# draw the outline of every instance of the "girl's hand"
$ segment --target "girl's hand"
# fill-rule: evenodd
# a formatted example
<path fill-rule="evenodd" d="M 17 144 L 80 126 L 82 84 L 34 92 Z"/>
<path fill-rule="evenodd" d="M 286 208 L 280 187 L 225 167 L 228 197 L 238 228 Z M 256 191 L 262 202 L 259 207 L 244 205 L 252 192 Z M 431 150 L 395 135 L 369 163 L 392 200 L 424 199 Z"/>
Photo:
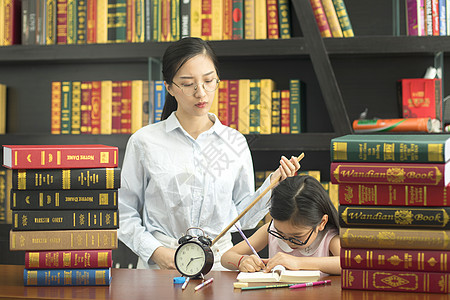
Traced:
<path fill-rule="evenodd" d="M 279 177 L 279 181 L 281 181 L 287 178 L 287 177 L 291 177 L 295 175 L 296 172 L 300 169 L 300 165 L 296 157 L 292 156 L 289 161 L 285 156 L 282 156 L 280 161 L 280 165 L 278 169 L 272 174 L 271 179 L 271 183 L 273 183 L 273 180 L 277 180 Z"/>
<path fill-rule="evenodd" d="M 275 266 L 280 265 L 284 266 L 287 269 L 293 270 L 297 270 L 301 269 L 301 262 L 302 258 L 300 257 L 295 257 L 286 253 L 278 252 L 276 255 L 268 260 L 265 267 L 264 272 L 270 272 Z"/>
<path fill-rule="evenodd" d="M 174 263 L 175 250 L 173 249 L 162 247 L 158 247 L 153 253 L 152 257 L 151 258 L 160 268 L 161 269 L 175 269 L 175 261 Z"/>
<path fill-rule="evenodd" d="M 244 256 L 241 260 L 239 266 L 239 271 L 246 272 L 256 272 L 264 269 L 265 268 L 265 264 L 263 264 L 259 258 L 255 255 L 250 255 L 248 256 Z"/>

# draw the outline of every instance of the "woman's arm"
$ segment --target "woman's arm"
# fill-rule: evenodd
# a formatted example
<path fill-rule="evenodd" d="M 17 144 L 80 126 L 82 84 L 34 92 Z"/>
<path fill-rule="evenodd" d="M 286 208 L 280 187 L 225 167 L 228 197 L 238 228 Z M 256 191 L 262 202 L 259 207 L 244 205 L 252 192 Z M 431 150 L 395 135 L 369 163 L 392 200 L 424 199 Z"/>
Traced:
<path fill-rule="evenodd" d="M 252 251 L 245 241 L 241 241 L 222 255 L 221 260 L 222 266 L 231 270 L 238 270 L 246 272 L 253 272 L 258 271 L 264 268 L 265 266 L 258 257 L 254 255 Z M 249 242 L 257 252 L 258 252 L 265 248 L 268 242 L 267 229 L 268 224 L 265 224 L 254 233 L 253 235 L 248 238 Z"/>
<path fill-rule="evenodd" d="M 330 252 L 336 256 L 320 257 L 296 257 L 285 253 L 279 252 L 272 258 L 268 260 L 265 272 L 269 272 L 271 269 L 277 265 L 282 265 L 288 269 L 295 270 L 319 270 L 325 273 L 333 275 L 338 275 L 341 273 L 340 260 L 340 243 L 339 236 L 337 235 L 333 237 L 330 243 Z"/>

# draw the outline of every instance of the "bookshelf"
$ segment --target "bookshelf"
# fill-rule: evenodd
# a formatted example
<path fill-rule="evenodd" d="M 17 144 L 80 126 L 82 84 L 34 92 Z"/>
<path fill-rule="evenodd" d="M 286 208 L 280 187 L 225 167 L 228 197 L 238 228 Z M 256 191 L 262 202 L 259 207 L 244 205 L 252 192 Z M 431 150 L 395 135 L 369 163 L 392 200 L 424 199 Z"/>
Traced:
<path fill-rule="evenodd" d="M 279 89 L 287 89 L 291 77 L 304 80 L 307 87 L 307 132 L 296 135 L 248 135 L 247 139 L 252 152 L 255 170 L 269 170 L 277 168 L 280 155 L 292 156 L 305 151 L 306 157 L 302 162 L 302 169 L 320 170 L 324 181 L 329 180 L 329 145 L 331 138 L 350 132 L 349 124 L 367 107 L 370 117 L 390 118 L 398 117 L 396 81 L 401 78 L 422 77 L 427 67 L 434 64 L 435 53 L 443 52 L 445 57 L 450 54 L 450 37 L 423 37 L 405 36 L 404 1 L 344 0 L 355 34 L 355 38 L 320 38 L 312 25 L 313 15 L 302 8 L 309 6 L 309 0 L 291 1 L 292 38 L 287 40 L 239 40 L 210 42 L 220 59 L 220 74 L 222 79 L 253 78 L 271 78 L 275 80 Z M 31 46 L 14 45 L 0 48 L 0 82 L 8 86 L 8 102 L 7 135 L 0 135 L 0 144 L 51 144 L 102 143 L 119 147 L 119 157 L 121 162 L 129 135 L 50 135 L 50 120 L 51 81 L 70 80 L 122 80 L 147 79 L 149 71 L 149 57 L 160 59 L 169 43 L 148 43 L 130 44 L 106 44 Z M 393 3 L 399 3 L 400 36 L 393 36 Z M 0 248 L 2 252 L 8 237 L 8 225 L 0 225 Z M 24 255 L 11 255 L 14 261 Z"/>

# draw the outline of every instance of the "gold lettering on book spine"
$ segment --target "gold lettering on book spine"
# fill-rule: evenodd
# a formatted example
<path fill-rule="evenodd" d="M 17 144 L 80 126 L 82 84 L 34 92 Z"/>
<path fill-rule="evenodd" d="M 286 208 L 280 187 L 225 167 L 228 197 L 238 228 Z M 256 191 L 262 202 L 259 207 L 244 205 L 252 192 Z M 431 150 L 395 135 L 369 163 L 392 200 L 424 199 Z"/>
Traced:
<path fill-rule="evenodd" d="M 37 271 L 32 271 L 28 270 L 27 273 L 27 285 L 37 285 Z"/>
<path fill-rule="evenodd" d="M 69 169 L 65 169 L 67 170 L 62 170 L 62 181 L 63 189 L 70 189 L 71 187 L 71 170 Z"/>
<path fill-rule="evenodd" d="M 108 267 L 108 259 L 109 253 L 107 252 L 98 252 L 98 257 L 97 259 L 98 263 L 98 267 Z"/>
<path fill-rule="evenodd" d="M 39 266 L 39 261 L 40 253 L 38 252 L 29 252 L 28 258 L 29 260 L 29 268 L 38 268 Z"/>
<path fill-rule="evenodd" d="M 347 160 L 347 143 L 345 142 L 334 142 L 333 144 L 333 148 L 334 152 L 333 159 L 337 161 L 338 160 Z"/>
<path fill-rule="evenodd" d="M 96 285 L 105 285 L 106 283 L 106 271 L 102 270 L 103 271 L 95 271 L 95 281 Z"/>
<path fill-rule="evenodd" d="M 387 144 L 389 143 L 384 143 L 383 148 L 384 157 L 384 161 L 395 161 L 395 143 Z"/>
<path fill-rule="evenodd" d="M 45 166 L 45 161 L 46 163 L 45 157 L 46 159 L 46 155 L 45 151 L 41 151 L 41 165 L 44 166 Z"/>
<path fill-rule="evenodd" d="M 20 170 L 17 172 L 18 180 L 18 189 L 21 190 L 25 190 L 26 188 L 26 171 L 24 170 Z"/>
<path fill-rule="evenodd" d="M 106 171 L 106 189 L 113 189 L 114 187 L 114 168 L 107 168 Z"/>
<path fill-rule="evenodd" d="M 109 152 L 101 152 L 100 155 L 100 163 L 102 164 L 109 163 Z"/>
<path fill-rule="evenodd" d="M 72 256 L 70 252 L 63 252 L 63 266 L 66 267 L 70 267 L 71 265 L 71 258 Z"/>
<path fill-rule="evenodd" d="M 441 144 L 428 144 L 428 161 L 431 162 L 444 162 L 443 147 L 443 145 Z"/>
<path fill-rule="evenodd" d="M 450 290 L 449 286 L 450 284 L 449 275 L 447 274 L 443 275 L 442 275 L 440 279 L 438 284 L 439 284 L 440 291 L 444 293 L 448 293 L 449 289 Z"/>

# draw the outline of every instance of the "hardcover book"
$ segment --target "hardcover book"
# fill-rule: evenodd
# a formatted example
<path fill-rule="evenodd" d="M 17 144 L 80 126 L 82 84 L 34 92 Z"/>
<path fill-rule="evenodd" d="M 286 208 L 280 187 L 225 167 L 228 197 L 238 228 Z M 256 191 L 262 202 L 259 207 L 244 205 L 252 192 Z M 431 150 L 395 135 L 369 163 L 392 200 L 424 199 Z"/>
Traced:
<path fill-rule="evenodd" d="M 344 37 L 353 37 L 354 35 L 350 20 L 347 11 L 344 1 L 345 0 L 332 0 L 342 31 Z"/>
<path fill-rule="evenodd" d="M 340 233 L 341 247 L 346 248 L 362 248 L 385 249 L 406 249 L 415 250 L 419 249 L 424 250 L 450 250 L 450 231 L 439 229 L 401 229 L 379 228 L 340 228 Z"/>
<path fill-rule="evenodd" d="M 250 82 L 250 91 L 249 124 L 249 134 L 261 134 L 261 80 L 257 79 L 252 79 Z"/>
<path fill-rule="evenodd" d="M 368 270 L 343 269 L 341 279 L 342 289 L 353 289 L 381 291 L 421 292 L 428 293 L 448 293 L 450 290 L 449 286 L 450 278 L 450 273 L 444 273 L 421 272 L 403 271 Z"/>
<path fill-rule="evenodd" d="M 272 120 L 271 115 L 272 117 L 272 91 L 276 88 L 276 84 L 274 80 L 265 78 L 260 80 L 261 85 L 260 92 L 260 121 L 261 129 L 260 134 L 271 134 Z"/>
<path fill-rule="evenodd" d="M 442 163 L 447 162 L 450 158 L 450 134 L 437 135 L 427 134 L 415 134 L 411 135 L 399 134 L 379 135 L 381 134 L 366 135 L 351 134 L 331 139 L 331 161 L 338 161 L 361 162 L 414 162 L 433 163 L 431 162 Z"/>
<path fill-rule="evenodd" d="M 47 190 L 51 189 L 58 190 L 68 190 L 72 189 L 76 190 L 91 189 L 118 189 L 120 186 L 120 168 L 83 168 L 81 169 L 30 169 L 12 170 L 12 189 L 21 190 Z"/>
<path fill-rule="evenodd" d="M 117 229 L 119 225 L 118 214 L 118 210 L 17 210 L 13 212 L 13 222 L 12 230 L 19 230 L 29 231 L 37 230 L 62 230 L 95 229 Z"/>
<path fill-rule="evenodd" d="M 101 250 L 106 249 L 116 249 L 118 245 L 117 234 L 117 229 L 101 229 L 97 230 L 60 230 L 28 231 L 10 231 L 10 251 L 23 250 L 27 251 L 42 250 L 82 250 L 97 249 Z"/>
<path fill-rule="evenodd" d="M 340 259 L 342 269 L 358 269 L 375 270 L 414 271 L 437 272 L 449 272 L 450 268 L 449 251 L 417 250 L 385 249 L 373 249 L 341 248 L 341 252 Z"/>
<path fill-rule="evenodd" d="M 341 227 L 362 227 L 393 228 L 423 228 L 450 229 L 449 218 L 450 207 L 435 207 L 431 208 L 415 207 L 408 207 L 398 206 L 394 207 L 384 206 L 368 206 L 340 205 L 338 210 L 339 214 L 339 222 Z"/>
<path fill-rule="evenodd" d="M 73 81 L 72 84 L 72 104 L 71 125 L 71 133 L 74 134 L 80 134 L 81 132 L 81 82 L 79 81 Z"/>
<path fill-rule="evenodd" d="M 271 124 L 271 133 L 274 134 L 279 134 L 281 131 L 281 91 L 279 90 L 276 90 L 272 91 L 272 103 Z"/>
<path fill-rule="evenodd" d="M 52 82 L 52 87 L 51 114 L 51 133 L 54 134 L 61 134 L 61 96 L 61 82 L 57 81 L 53 81 L 55 82 Z"/>
<path fill-rule="evenodd" d="M 356 183 L 363 184 L 367 183 L 378 184 L 402 184 L 438 186 L 447 186 L 450 182 L 450 163 L 354 163 L 332 162 L 330 168 L 330 179 L 332 183 Z"/>
<path fill-rule="evenodd" d="M 298 134 L 306 131 L 306 122 L 305 118 L 306 114 L 305 107 L 306 102 L 305 95 L 306 97 L 305 88 L 305 84 L 298 79 L 291 79 L 289 83 L 290 85 L 289 91 L 290 101 L 290 134 Z"/>
<path fill-rule="evenodd" d="M 252 93 L 251 88 L 251 79 L 239 79 L 238 114 L 238 125 L 239 131 L 243 134 L 249 134 L 250 130 L 250 121 L 251 115 L 250 111 L 251 93 Z M 215 98 L 214 102 L 219 102 Z"/>
<path fill-rule="evenodd" d="M 278 9 L 277 0 L 268 0 L 266 1 L 267 17 L 267 38 L 270 39 L 278 39 L 279 37 L 279 26 L 278 13 Z"/>
<path fill-rule="evenodd" d="M 311 5 L 316 19 L 316 23 L 317 23 L 322 37 L 332 37 L 331 30 L 329 25 L 327 19 L 321 0 L 310 0 Z"/>
<path fill-rule="evenodd" d="M 240 272 L 237 277 L 237 282 L 256 282 L 260 283 L 269 282 L 278 282 L 293 283 L 312 282 L 317 280 L 320 276 L 320 271 L 316 270 L 287 270 L 284 266 L 278 265 L 270 272 L 266 273 L 261 271 L 257 272 Z"/>
<path fill-rule="evenodd" d="M 92 145 L 3 145 L 3 165 L 8 168 L 15 169 L 47 169 L 56 168 L 60 169 L 67 168 L 110 168 L 118 166 L 118 148 L 104 145 L 94 144 Z"/>
<path fill-rule="evenodd" d="M 40 269 L 32 270 L 24 269 L 24 285 L 27 286 L 104 286 L 110 285 L 111 277 L 111 271 L 110 267 L 105 269 L 48 269 Z"/>
<path fill-rule="evenodd" d="M 11 210 L 53 210 L 64 209 L 68 210 L 89 209 L 93 210 L 100 209 L 110 210 L 118 207 L 118 190 L 95 190 L 91 189 L 75 190 L 15 190 L 11 189 Z"/>
<path fill-rule="evenodd" d="M 228 103 L 228 122 L 229 120 L 228 126 L 237 130 L 239 130 L 238 126 L 239 124 L 239 114 L 238 116 L 239 110 L 239 80 L 229 80 L 229 91 L 228 96 L 229 94 Z"/>
<path fill-rule="evenodd" d="M 232 0 L 232 39 L 235 40 L 239 40 L 244 39 L 244 0 Z"/>
<path fill-rule="evenodd" d="M 109 250 L 85 250 L 53 251 L 25 251 L 25 269 L 72 269 L 77 268 L 81 269 L 108 268 L 112 267 L 112 250 L 108 249 Z"/>
<path fill-rule="evenodd" d="M 449 206 L 450 202 L 448 198 L 450 195 L 450 186 L 437 186 L 415 185 L 407 185 L 361 184 L 338 184 L 339 201 L 341 205 L 367 205 L 412 206 Z"/>

